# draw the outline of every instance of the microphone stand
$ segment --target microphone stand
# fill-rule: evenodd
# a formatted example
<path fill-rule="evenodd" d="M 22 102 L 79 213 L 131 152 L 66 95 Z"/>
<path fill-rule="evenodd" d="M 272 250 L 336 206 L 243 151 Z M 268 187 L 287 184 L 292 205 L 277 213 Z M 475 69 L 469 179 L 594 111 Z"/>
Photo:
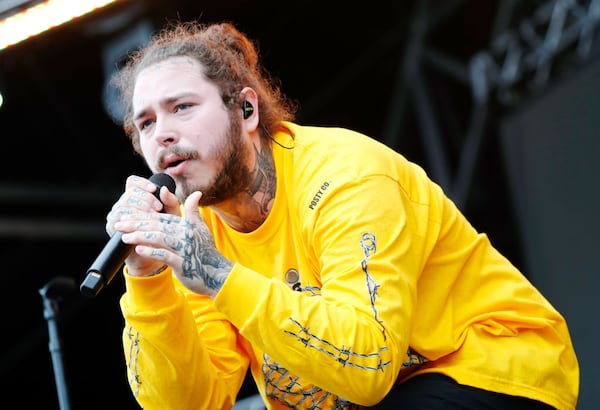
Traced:
<path fill-rule="evenodd" d="M 44 316 L 47 321 L 49 336 L 49 349 L 52 360 L 59 403 L 61 410 L 70 410 L 70 402 L 63 364 L 61 345 L 62 345 L 58 329 L 57 321 L 59 310 L 59 304 L 62 294 L 73 291 L 76 288 L 74 279 L 63 277 L 55 277 L 39 290 L 39 294 L 42 296 L 44 308 Z"/>

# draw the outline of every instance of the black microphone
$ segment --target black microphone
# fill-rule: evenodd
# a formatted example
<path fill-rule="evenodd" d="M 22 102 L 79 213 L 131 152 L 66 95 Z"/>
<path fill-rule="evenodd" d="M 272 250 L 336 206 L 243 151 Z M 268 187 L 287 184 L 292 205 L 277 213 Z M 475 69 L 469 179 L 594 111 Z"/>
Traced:
<path fill-rule="evenodd" d="M 133 249 L 133 245 L 124 243 L 121 239 L 122 233 L 117 231 L 110 239 L 96 259 L 87 271 L 87 276 L 81 284 L 80 289 L 81 293 L 86 296 L 91 297 L 97 296 L 100 291 L 111 282 L 115 275 L 121 268 L 126 258 Z M 162 186 L 166 186 L 170 192 L 174 193 L 176 186 L 174 181 L 171 176 L 163 173 L 151 175 L 150 180 L 158 187 L 154 193 L 155 197 L 160 200 L 159 192 Z"/>

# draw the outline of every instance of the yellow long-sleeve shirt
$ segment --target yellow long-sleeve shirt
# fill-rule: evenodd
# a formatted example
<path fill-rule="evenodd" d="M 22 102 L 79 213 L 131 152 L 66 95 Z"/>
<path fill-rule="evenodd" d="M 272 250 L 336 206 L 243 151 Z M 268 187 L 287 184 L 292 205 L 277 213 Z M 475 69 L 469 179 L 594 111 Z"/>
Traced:
<path fill-rule="evenodd" d="M 121 302 L 126 324 L 123 340 L 131 387 L 145 409 L 218 409 L 231 407 L 248 366 L 269 409 L 291 408 L 351 408 L 352 404 L 375 405 L 397 381 L 425 372 L 441 372 L 464 384 L 508 394 L 529 397 L 562 409 L 575 409 L 580 374 L 565 320 L 513 265 L 493 248 L 485 234 L 477 233 L 454 205 L 418 166 L 373 139 L 345 129 L 305 127 L 285 122 L 273 145 L 277 184 L 275 202 L 266 222 L 252 233 L 241 233 L 230 228 L 208 209 L 200 210 L 221 252 L 236 265 L 214 301 L 188 292 L 168 272 L 149 278 L 126 277 L 127 291 Z"/>

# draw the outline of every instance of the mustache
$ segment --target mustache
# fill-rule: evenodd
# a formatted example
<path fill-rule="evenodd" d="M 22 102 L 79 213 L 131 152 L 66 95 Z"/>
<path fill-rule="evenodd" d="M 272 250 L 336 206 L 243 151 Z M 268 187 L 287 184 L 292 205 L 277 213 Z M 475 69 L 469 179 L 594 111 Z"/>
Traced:
<path fill-rule="evenodd" d="M 200 157 L 199 153 L 195 150 L 190 148 L 186 148 L 177 146 L 173 146 L 166 149 L 161 152 L 158 157 L 156 167 L 160 171 L 165 171 L 174 162 L 166 162 L 166 156 L 176 156 L 178 162 L 193 159 L 197 159 Z"/>

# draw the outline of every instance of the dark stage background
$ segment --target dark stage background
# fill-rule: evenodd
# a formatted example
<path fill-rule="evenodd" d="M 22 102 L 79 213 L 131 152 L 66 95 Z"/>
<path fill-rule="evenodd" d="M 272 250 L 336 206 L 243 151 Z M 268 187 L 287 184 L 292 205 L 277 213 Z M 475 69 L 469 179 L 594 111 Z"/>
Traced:
<path fill-rule="evenodd" d="M 232 21 L 257 41 L 266 66 L 281 82 L 284 92 L 299 102 L 299 123 L 350 127 L 375 137 L 422 165 L 480 230 L 534 282 L 568 319 L 582 370 L 580 410 L 594 409 L 600 391 L 597 318 L 598 307 L 594 296 L 600 290 L 598 257 L 600 148 L 598 139 L 600 100 L 598 45 L 598 1 L 429 0 L 350 2 L 337 1 L 282 1 L 122 0 L 112 6 L 0 52 L 0 90 L 5 98 L 0 114 L 4 170 L 0 177 L 0 253 L 3 269 L 1 310 L 3 317 L 0 351 L 0 387 L 4 402 L 19 403 L 19 407 L 53 409 L 59 407 L 40 289 L 56 278 L 67 278 L 78 286 L 90 264 L 106 242 L 105 216 L 131 173 L 149 174 L 112 116 L 118 113 L 106 79 L 127 51 L 143 43 L 149 34 L 172 20 Z M 73 409 L 138 409 L 128 389 L 120 338 L 123 322 L 117 305 L 124 286 L 119 275 L 96 299 L 85 298 L 75 289 L 63 291 L 57 307 L 65 375 Z M 241 391 L 241 398 L 255 393 L 250 383 Z"/>

